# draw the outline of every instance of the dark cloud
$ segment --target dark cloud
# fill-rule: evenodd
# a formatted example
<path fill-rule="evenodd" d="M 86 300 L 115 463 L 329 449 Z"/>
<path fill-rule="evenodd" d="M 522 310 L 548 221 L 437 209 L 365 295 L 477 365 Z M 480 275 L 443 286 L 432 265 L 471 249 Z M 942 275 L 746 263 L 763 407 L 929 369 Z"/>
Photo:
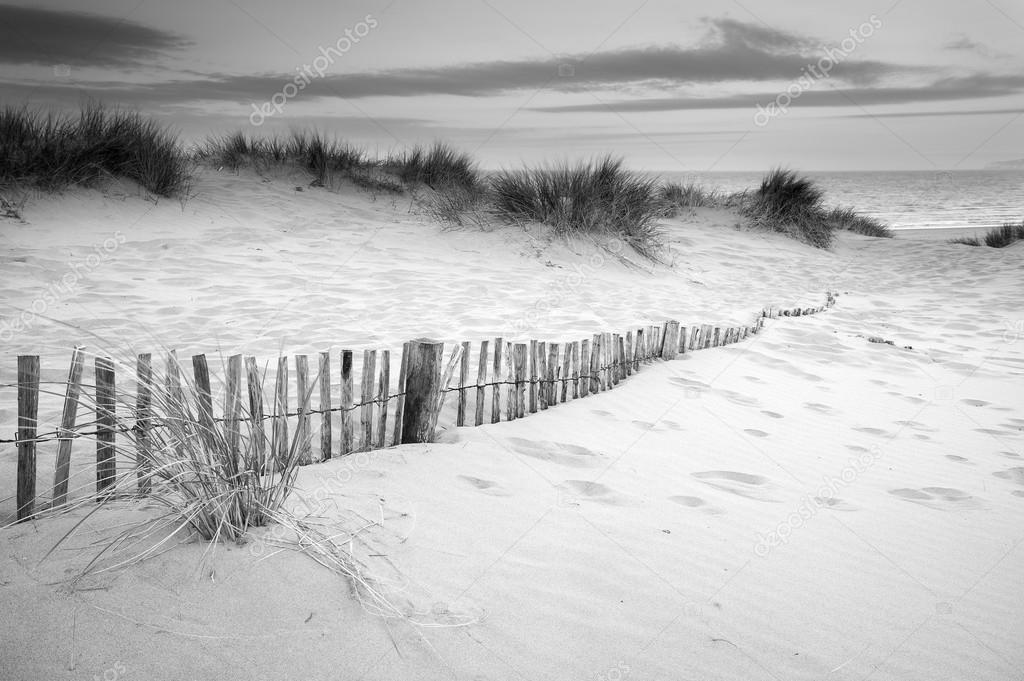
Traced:
<path fill-rule="evenodd" d="M 818 90 L 806 90 L 790 101 L 793 107 L 837 107 L 953 101 L 1014 95 L 1024 92 L 1024 76 L 977 75 L 970 77 L 945 78 L 924 86 L 912 87 L 838 88 L 820 85 Z M 645 112 L 745 108 L 765 107 L 781 98 L 788 105 L 787 96 L 779 91 L 705 98 L 691 96 L 655 98 L 544 107 L 537 107 L 531 110 L 551 113 L 606 112 Z"/>
<path fill-rule="evenodd" d="M 182 37 L 125 20 L 92 14 L 27 7 L 0 5 L 0 63 L 116 67 L 135 66 L 151 61 L 163 51 L 180 49 L 190 44 Z"/>

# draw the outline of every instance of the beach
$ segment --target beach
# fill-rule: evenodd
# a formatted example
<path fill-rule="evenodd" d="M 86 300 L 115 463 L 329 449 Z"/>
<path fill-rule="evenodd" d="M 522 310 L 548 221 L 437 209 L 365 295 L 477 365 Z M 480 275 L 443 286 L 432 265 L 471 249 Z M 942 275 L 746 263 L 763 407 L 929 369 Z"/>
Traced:
<path fill-rule="evenodd" d="M 680 679 L 1010 679 L 1022 668 L 1024 536 L 1024 331 L 1022 241 L 1001 250 L 949 244 L 942 234 L 901 231 L 891 240 L 840 232 L 829 251 L 747 227 L 728 209 L 694 209 L 662 221 L 663 262 L 649 260 L 609 238 L 562 240 L 540 225 L 441 226 L 408 197 L 312 187 L 303 173 L 201 170 L 189 201 L 145 199 L 129 184 L 35 196 L 23 210 L 24 222 L 2 219 L 0 311 L 7 322 L 0 357 L 0 430 L 7 439 L 17 425 L 16 356 L 40 355 L 43 382 L 63 382 L 74 345 L 127 362 L 138 352 L 206 353 L 219 376 L 223 358 L 241 352 L 271 363 L 278 355 L 390 348 L 395 363 L 403 342 L 427 336 L 451 344 L 495 339 L 564 342 L 676 320 L 686 324 L 749 325 L 765 306 L 818 307 L 832 291 L 837 304 L 820 314 L 767 320 L 763 331 L 738 343 L 649 364 L 613 389 L 510 422 L 456 429 L 449 399 L 436 442 L 377 449 L 302 467 L 291 504 L 352 539 L 351 550 L 404 614 L 388 619 L 362 608 L 345 578 L 276 540 L 274 527 L 259 528 L 242 544 L 189 540 L 134 567 L 104 571 L 72 584 L 96 551 L 92 543 L 155 511 L 144 502 L 116 502 L 93 514 L 70 542 L 47 555 L 84 512 L 13 525 L 0 530 L 0 677 L 15 679 Z M 0 444 L 0 516 L 13 515 L 17 455 L 13 444 Z M 96 471 L 91 442 L 72 451 L 72 487 L 87 496 Z M 61 389 L 40 399 L 41 429 L 49 430 L 60 417 Z M 41 446 L 37 488 L 47 494 L 53 477 L 53 446 Z"/>

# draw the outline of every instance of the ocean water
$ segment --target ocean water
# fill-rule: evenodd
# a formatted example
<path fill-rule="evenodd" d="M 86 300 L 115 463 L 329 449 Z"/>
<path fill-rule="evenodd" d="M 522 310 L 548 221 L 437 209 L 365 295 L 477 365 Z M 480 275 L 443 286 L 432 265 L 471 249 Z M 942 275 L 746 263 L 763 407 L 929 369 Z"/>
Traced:
<path fill-rule="evenodd" d="M 971 170 L 967 171 L 935 171 L 811 172 L 803 173 L 817 182 L 825 191 L 825 203 L 852 207 L 863 213 L 880 219 L 895 230 L 914 229 L 944 229 L 961 233 L 985 230 L 1009 222 L 1020 223 L 1024 218 L 1024 170 Z M 707 173 L 664 173 L 660 176 L 671 181 L 694 182 L 731 192 L 757 188 L 764 173 L 711 172 Z"/>

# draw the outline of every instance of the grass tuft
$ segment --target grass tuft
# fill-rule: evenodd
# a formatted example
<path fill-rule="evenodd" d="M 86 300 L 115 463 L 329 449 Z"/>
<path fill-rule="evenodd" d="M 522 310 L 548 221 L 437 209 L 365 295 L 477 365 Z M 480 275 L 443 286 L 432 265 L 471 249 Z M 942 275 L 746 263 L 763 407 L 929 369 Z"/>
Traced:
<path fill-rule="evenodd" d="M 424 185 L 436 191 L 441 191 L 448 188 L 455 188 L 474 193 L 480 190 L 483 184 L 476 163 L 469 154 L 456 150 L 440 141 L 428 148 L 418 146 L 401 154 L 393 155 L 383 161 L 383 167 L 392 172 L 409 186 Z"/>
<path fill-rule="evenodd" d="M 514 171 L 501 171 L 490 178 L 491 200 L 498 215 L 513 221 L 532 221 L 551 225 L 559 234 L 612 234 L 624 239 L 639 252 L 651 255 L 659 244 L 657 221 L 665 213 L 657 181 L 625 170 L 620 160 L 609 156 L 572 166 L 565 164 L 549 168 L 530 168 Z"/>
<path fill-rule="evenodd" d="M 959 237 L 948 240 L 948 243 L 953 244 L 957 244 L 970 246 L 975 247 L 980 247 L 982 244 L 980 240 L 976 237 Z"/>
<path fill-rule="evenodd" d="M 179 146 L 176 136 L 153 120 L 142 117 L 139 113 L 107 108 L 90 102 L 77 115 L 46 113 L 24 107 L 7 106 L 0 110 L 0 184 L 26 186 L 52 191 L 75 185 L 92 186 L 112 176 L 133 180 L 154 194 L 167 197 L 187 195 L 191 182 L 191 163 L 187 155 Z"/>
<path fill-rule="evenodd" d="M 890 228 L 879 220 L 859 213 L 854 209 L 846 207 L 835 207 L 827 212 L 825 218 L 827 222 L 833 225 L 835 229 L 844 230 L 867 236 L 879 238 L 893 238 Z"/>
<path fill-rule="evenodd" d="M 662 185 L 659 191 L 661 200 L 665 203 L 665 216 L 674 216 L 682 209 L 686 209 L 706 207 L 722 207 L 726 202 L 726 196 L 718 189 L 707 189 L 695 182 L 679 183 L 668 182 Z"/>
<path fill-rule="evenodd" d="M 987 232 L 984 237 L 984 244 L 993 248 L 1003 248 L 1017 241 L 1024 240 L 1024 220 L 1019 224 L 1006 223 Z"/>

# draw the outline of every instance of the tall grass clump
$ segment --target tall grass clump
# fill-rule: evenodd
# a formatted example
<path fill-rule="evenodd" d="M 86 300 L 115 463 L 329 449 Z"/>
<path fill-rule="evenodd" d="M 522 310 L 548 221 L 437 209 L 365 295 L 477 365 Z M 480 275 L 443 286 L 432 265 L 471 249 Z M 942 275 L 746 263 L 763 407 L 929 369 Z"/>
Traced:
<path fill-rule="evenodd" d="M 456 188 L 476 193 L 482 186 L 481 177 L 476 163 L 469 154 L 457 150 L 441 142 L 437 142 L 429 148 L 417 146 L 405 152 L 391 156 L 383 162 L 383 167 L 396 175 L 406 184 L 412 186 L 422 184 L 434 190 L 439 191 L 449 188 Z"/>
<path fill-rule="evenodd" d="M 625 170 L 620 159 L 604 157 L 599 159 L 574 165 L 564 164 L 549 168 L 531 168 L 498 172 L 490 178 L 491 201 L 499 215 L 513 221 L 530 221 L 548 224 L 561 234 L 613 234 L 622 238 L 640 252 L 651 256 L 658 246 L 657 220 L 664 215 L 664 206 L 659 193 L 658 181 Z"/>
<path fill-rule="evenodd" d="M 226 135 L 210 137 L 194 151 L 196 158 L 235 170 L 244 167 L 252 167 L 258 170 L 264 170 L 274 166 L 294 166 L 310 172 L 320 184 L 327 184 L 336 176 L 347 177 L 374 164 L 363 151 L 340 141 L 328 139 L 321 134 L 296 131 L 286 138 L 276 137 L 258 138 L 239 131 Z"/>
<path fill-rule="evenodd" d="M 1003 248 L 1017 241 L 1024 240 L 1024 220 L 1019 224 L 1007 223 L 992 229 L 985 234 L 984 239 L 985 245 L 994 248 Z"/>
<path fill-rule="evenodd" d="M 867 236 L 881 238 L 892 238 L 893 234 L 887 225 L 875 218 L 861 214 L 852 208 L 844 207 L 834 207 L 826 213 L 825 220 L 836 229 L 849 231 Z"/>
<path fill-rule="evenodd" d="M 957 237 L 952 239 L 947 242 L 951 244 L 965 245 L 975 247 L 979 247 L 983 244 L 977 237 Z"/>
<path fill-rule="evenodd" d="M 718 189 L 708 189 L 694 182 L 684 183 L 667 182 L 659 188 L 660 196 L 665 205 L 665 212 L 667 216 L 675 216 L 679 210 L 684 209 L 707 207 L 721 207 L 725 202 L 726 196 Z"/>
<path fill-rule="evenodd" d="M 800 176 L 793 171 L 777 168 L 768 173 L 757 190 L 749 195 L 743 211 L 754 226 L 786 234 L 820 248 L 826 248 L 832 244 L 834 228 L 823 219 L 825 211 L 823 207 L 824 192 L 810 179 Z"/>
<path fill-rule="evenodd" d="M 137 113 L 117 109 L 109 110 L 98 104 L 86 104 L 77 115 L 70 114 L 44 113 L 24 107 L 5 106 L 0 112 L 0 184 L 34 187 L 51 191 L 74 185 L 90 186 L 111 177 L 120 177 L 132 180 L 154 194 L 167 197 L 187 195 L 191 180 L 191 161 L 179 145 L 176 136 L 156 122 Z"/>

